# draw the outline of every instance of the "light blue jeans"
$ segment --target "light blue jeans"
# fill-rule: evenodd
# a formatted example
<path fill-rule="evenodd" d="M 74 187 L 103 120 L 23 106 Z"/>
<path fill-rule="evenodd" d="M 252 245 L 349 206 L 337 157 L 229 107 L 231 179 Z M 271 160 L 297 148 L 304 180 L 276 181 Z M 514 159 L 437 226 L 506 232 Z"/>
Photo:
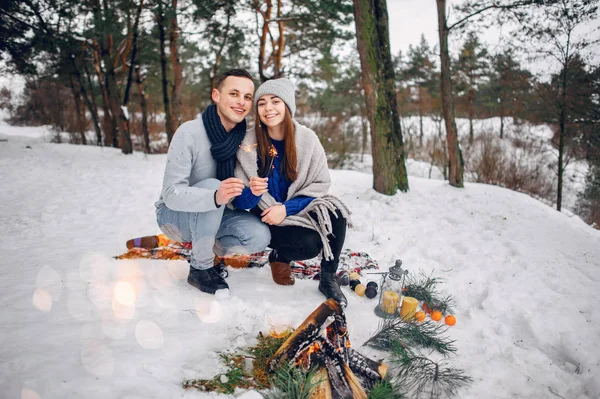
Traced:
<path fill-rule="evenodd" d="M 213 266 L 214 254 L 221 256 L 234 253 L 241 254 L 249 254 L 264 251 L 270 242 L 270 232 L 268 226 L 261 221 L 258 217 L 246 211 L 229 209 L 224 206 L 212 211 L 204 212 L 183 212 L 171 210 L 164 204 L 156 209 L 157 222 L 162 232 L 170 239 L 181 242 L 192 242 L 191 266 L 197 269 L 207 269 Z M 216 179 L 208 179 L 197 183 L 194 187 L 218 189 L 220 181 Z"/>

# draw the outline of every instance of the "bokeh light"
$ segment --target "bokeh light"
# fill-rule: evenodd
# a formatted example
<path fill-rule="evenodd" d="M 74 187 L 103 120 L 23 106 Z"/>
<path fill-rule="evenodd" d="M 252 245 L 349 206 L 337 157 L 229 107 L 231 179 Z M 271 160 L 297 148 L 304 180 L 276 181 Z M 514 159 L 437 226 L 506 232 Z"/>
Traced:
<path fill-rule="evenodd" d="M 21 399 L 41 399 L 41 396 L 35 391 L 27 388 L 23 388 L 21 394 Z"/>
<path fill-rule="evenodd" d="M 36 287 L 45 290 L 50 294 L 54 301 L 58 301 L 61 297 L 63 285 L 59 273 L 50 267 L 44 265 L 38 272 L 36 280 Z"/>
<path fill-rule="evenodd" d="M 49 292 L 44 289 L 37 288 L 33 295 L 33 304 L 35 308 L 39 310 L 44 312 L 48 312 L 51 310 L 52 306 L 53 299 Z"/>
<path fill-rule="evenodd" d="M 132 286 L 129 282 L 125 281 L 120 281 L 116 283 L 114 290 L 114 297 L 119 304 L 127 306 L 131 306 L 135 304 L 136 296 L 135 292 Z"/>
<path fill-rule="evenodd" d="M 162 331 L 158 325 L 153 322 L 149 321 L 142 320 L 137 323 L 135 330 L 135 334 L 137 341 L 142 348 L 151 349 L 157 349 L 163 347 L 164 339 Z"/>
<path fill-rule="evenodd" d="M 189 265 L 187 262 L 179 260 L 170 260 L 168 263 L 167 268 L 170 274 L 174 279 L 179 280 L 186 280 L 189 273 Z"/>
<path fill-rule="evenodd" d="M 95 339 L 91 339 L 83 342 L 80 357 L 81 357 L 81 361 L 86 370 L 97 376 L 107 376 L 112 374 L 114 370 L 114 358 L 111 349 L 100 341 Z"/>
<path fill-rule="evenodd" d="M 214 323 L 219 322 L 223 315 L 222 307 L 220 303 L 214 299 L 202 298 L 195 298 L 194 302 L 194 306 L 196 313 L 200 320 L 206 323 Z"/>

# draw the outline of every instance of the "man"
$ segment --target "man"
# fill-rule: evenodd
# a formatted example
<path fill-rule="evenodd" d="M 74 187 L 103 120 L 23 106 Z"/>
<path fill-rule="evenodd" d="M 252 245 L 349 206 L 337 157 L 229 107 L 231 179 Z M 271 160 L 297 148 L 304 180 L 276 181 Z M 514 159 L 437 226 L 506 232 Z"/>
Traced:
<path fill-rule="evenodd" d="M 212 93 L 213 104 L 206 109 L 201 116 L 180 126 L 170 143 L 160 199 L 155 203 L 157 219 L 160 229 L 170 238 L 177 241 L 192 241 L 192 250 L 188 283 L 204 292 L 214 294 L 218 291 L 226 296 L 229 288 L 218 268 L 213 267 L 214 254 L 222 256 L 228 253 L 254 253 L 264 250 L 270 242 L 269 228 L 254 215 L 242 210 L 231 210 L 225 206 L 231 199 L 241 194 L 244 186 L 241 180 L 233 177 L 236 161 L 236 153 L 246 131 L 245 118 L 252 109 L 254 85 L 251 75 L 241 68 L 224 72 L 218 79 Z"/>

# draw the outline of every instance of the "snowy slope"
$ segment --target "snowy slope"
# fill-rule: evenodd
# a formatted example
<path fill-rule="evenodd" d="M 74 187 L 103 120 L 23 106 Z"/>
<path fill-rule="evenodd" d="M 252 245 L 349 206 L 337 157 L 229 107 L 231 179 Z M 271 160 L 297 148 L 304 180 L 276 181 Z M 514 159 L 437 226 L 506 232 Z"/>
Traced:
<path fill-rule="evenodd" d="M 221 367 L 215 351 L 251 344 L 257 332 L 290 324 L 296 326 L 323 300 L 314 281 L 298 281 L 294 287 L 275 286 L 268 268 L 230 272 L 231 298 L 218 301 L 185 283 L 188 265 L 182 261 L 114 261 L 111 256 L 124 252 L 126 239 L 158 232 L 152 203 L 158 195 L 166 156 L 122 155 L 117 149 L 50 144 L 38 139 L 0 135 L 0 168 L 0 239 L 4 251 L 0 261 L 1 318 L 0 331 L 0 389 L 2 398 L 215 398 L 224 396 L 182 391 L 180 384 L 184 378 L 213 376 Z M 457 325 L 449 331 L 460 347 L 455 364 L 464 367 L 475 381 L 472 387 L 459 393 L 461 398 L 556 398 L 599 398 L 600 392 L 599 372 L 600 300 L 600 232 L 523 194 L 492 186 L 468 184 L 465 189 L 453 189 L 442 181 L 411 177 L 411 193 L 386 197 L 371 190 L 371 175 L 354 171 L 333 171 L 333 193 L 343 198 L 354 212 L 355 229 L 348 233 L 346 247 L 369 252 L 385 269 L 400 257 L 408 269 L 432 271 L 448 280 L 442 288 L 458 297 Z M 349 299 L 347 315 L 354 345 L 358 346 L 376 330 L 375 302 L 346 291 Z M 359 348 L 369 356 L 371 349 Z"/>

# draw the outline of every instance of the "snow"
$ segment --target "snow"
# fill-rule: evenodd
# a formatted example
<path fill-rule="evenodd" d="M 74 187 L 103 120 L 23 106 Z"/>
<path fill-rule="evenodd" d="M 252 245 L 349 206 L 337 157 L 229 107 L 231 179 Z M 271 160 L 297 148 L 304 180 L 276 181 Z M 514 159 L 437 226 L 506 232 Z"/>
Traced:
<path fill-rule="evenodd" d="M 124 252 L 126 239 L 159 232 L 155 221 L 153 203 L 159 194 L 166 155 L 122 155 L 117 149 L 47 143 L 43 129 L 0 127 L 0 157 L 2 197 L 0 204 L 0 239 L 4 250 L 0 262 L 1 319 L 0 338 L 0 385 L 5 398 L 227 398 L 223 395 L 181 390 L 181 382 L 187 378 L 208 378 L 223 370 L 216 351 L 251 345 L 259 331 L 298 325 L 323 299 L 314 281 L 299 281 L 292 288 L 273 284 L 269 269 L 230 270 L 231 297 L 222 301 L 200 292 L 186 283 L 188 265 L 185 261 L 115 260 L 111 257 Z M 448 333 L 457 341 L 459 355 L 451 360 L 473 377 L 475 384 L 459 393 L 459 398 L 556 398 L 598 398 L 600 394 L 599 367 L 600 304 L 600 234 L 576 217 L 565 215 L 526 195 L 494 186 L 468 183 L 464 189 L 454 189 L 443 181 L 410 176 L 411 192 L 388 197 L 373 191 L 371 174 L 345 170 L 334 170 L 332 192 L 346 202 L 353 212 L 355 228 L 347 233 L 346 247 L 370 253 L 384 270 L 400 257 L 409 270 L 431 272 L 446 279 L 442 289 L 458 298 L 457 323 Z M 376 329 L 375 303 L 344 288 L 349 300 L 347 315 L 353 345 L 366 355 L 377 359 L 377 353 L 360 346 Z M 259 398 L 258 393 L 240 393 L 244 399 Z"/>

